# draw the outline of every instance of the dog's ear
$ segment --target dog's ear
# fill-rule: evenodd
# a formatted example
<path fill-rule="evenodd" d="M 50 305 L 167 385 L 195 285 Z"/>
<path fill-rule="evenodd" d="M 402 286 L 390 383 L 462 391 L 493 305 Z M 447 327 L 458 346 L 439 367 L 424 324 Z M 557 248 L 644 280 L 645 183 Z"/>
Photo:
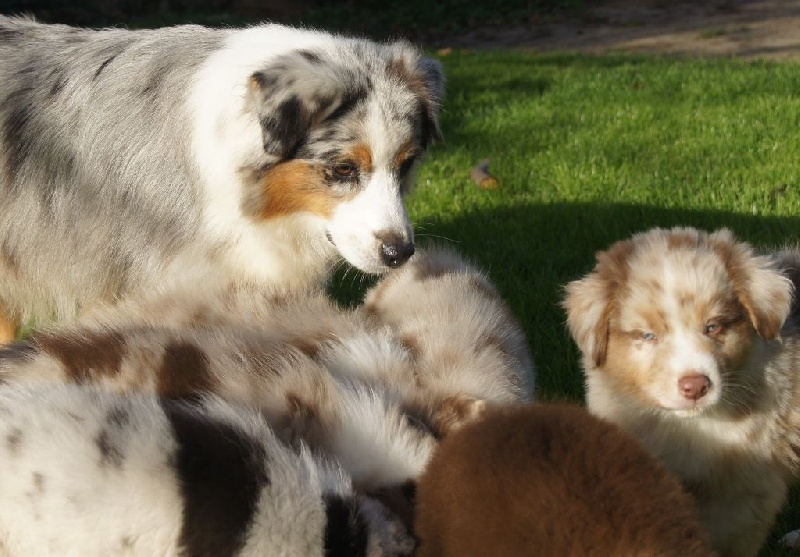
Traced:
<path fill-rule="evenodd" d="M 635 244 L 630 239 L 614 243 L 607 251 L 598 252 L 596 256 L 597 262 L 594 271 L 582 279 L 567 284 L 565 299 L 562 304 L 567 312 L 567 324 L 572 335 L 584 355 L 590 357 L 596 367 L 600 367 L 605 363 L 607 352 L 610 328 L 610 322 L 618 290 L 626 283 L 630 259 L 635 251 Z"/>
<path fill-rule="evenodd" d="M 423 101 L 424 112 L 426 120 L 426 132 L 428 142 L 440 142 L 443 138 L 441 130 L 439 114 L 442 101 L 444 97 L 444 86 L 445 82 L 444 73 L 440 62 L 434 59 L 422 58 L 419 62 L 418 68 L 423 78 L 427 93 Z"/>
<path fill-rule="evenodd" d="M 410 44 L 403 41 L 398 41 L 390 46 L 393 51 L 393 57 L 386 66 L 387 74 L 400 83 L 405 84 L 412 93 L 419 99 L 421 110 L 423 128 L 422 132 L 425 149 L 430 143 L 441 141 L 442 137 L 439 114 L 444 95 L 445 79 L 441 64 L 438 60 L 419 57 L 416 51 Z"/>
<path fill-rule="evenodd" d="M 608 343 L 610 310 L 610 295 L 608 282 L 597 273 L 593 272 L 585 277 L 569 283 L 565 288 L 566 294 L 562 304 L 567 314 L 567 325 L 574 340 L 585 357 L 590 357 L 595 366 L 601 366 L 605 363 Z"/>
<path fill-rule="evenodd" d="M 731 233 L 726 229 L 721 229 L 710 235 L 710 240 L 723 257 L 735 294 L 747 313 L 749 318 L 758 334 L 767 341 L 779 338 L 781 329 L 790 312 L 794 287 L 792 282 L 777 268 L 771 258 L 755 255 L 750 245 L 735 241 Z"/>
<path fill-rule="evenodd" d="M 272 163 L 292 158 L 312 125 L 322 120 L 338 106 L 346 95 L 346 89 L 340 75 L 328 64 L 324 64 L 321 57 L 311 51 L 294 51 L 279 57 L 250 76 L 246 102 L 246 108 L 256 115 L 261 128 L 264 151 Z"/>

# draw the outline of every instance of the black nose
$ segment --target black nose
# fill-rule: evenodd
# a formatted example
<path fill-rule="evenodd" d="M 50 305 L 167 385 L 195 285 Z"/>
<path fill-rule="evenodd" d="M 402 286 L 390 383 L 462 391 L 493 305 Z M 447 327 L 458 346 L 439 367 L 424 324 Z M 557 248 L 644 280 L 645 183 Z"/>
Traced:
<path fill-rule="evenodd" d="M 415 247 L 413 242 L 407 242 L 400 240 L 395 241 L 386 241 L 381 244 L 381 257 L 384 264 L 389 267 L 394 268 L 399 266 L 406 262 L 415 252 Z"/>

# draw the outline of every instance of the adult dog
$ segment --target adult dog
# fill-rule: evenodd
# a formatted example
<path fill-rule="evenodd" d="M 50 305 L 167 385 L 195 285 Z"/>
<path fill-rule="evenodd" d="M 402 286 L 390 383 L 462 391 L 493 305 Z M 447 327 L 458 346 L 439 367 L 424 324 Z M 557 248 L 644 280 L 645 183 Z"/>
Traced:
<path fill-rule="evenodd" d="M 792 301 L 793 285 L 800 283 L 800 254 L 789 251 L 760 256 L 725 229 L 710 234 L 686 227 L 667 230 L 657 228 L 616 244 L 598 255 L 596 267 L 589 275 L 568 285 L 565 303 L 569 328 L 583 354 L 588 406 L 593 413 L 612 420 L 635 435 L 678 476 L 699 501 L 700 515 L 709 529 L 717 549 L 726 556 L 753 556 L 758 552 L 783 501 L 788 483 L 800 473 L 800 337 L 798 304 Z"/>
<path fill-rule="evenodd" d="M 190 25 L 153 30 L 89 30 L 0 16 L 0 316 L 1 340 L 8 340 L 22 318 L 69 317 L 96 302 L 129 296 L 167 282 L 184 282 L 212 276 L 235 277 L 303 287 L 323 283 L 339 254 L 362 271 L 374 273 L 403 264 L 414 251 L 413 236 L 402 195 L 411 187 L 413 168 L 432 141 L 439 138 L 438 107 L 444 90 L 441 67 L 404 42 L 383 44 L 276 25 L 217 30 Z"/>

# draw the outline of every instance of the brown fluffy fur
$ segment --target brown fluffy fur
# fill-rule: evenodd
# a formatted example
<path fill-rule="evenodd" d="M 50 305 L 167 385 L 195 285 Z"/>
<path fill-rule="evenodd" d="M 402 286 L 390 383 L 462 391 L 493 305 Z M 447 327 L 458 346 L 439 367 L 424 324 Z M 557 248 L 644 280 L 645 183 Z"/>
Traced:
<path fill-rule="evenodd" d="M 716 548 L 724 555 L 747 557 L 757 554 L 784 499 L 787 486 L 800 472 L 800 405 L 798 307 L 792 300 L 792 285 L 800 276 L 797 251 L 758 257 L 747 243 L 738 242 L 728 230 L 707 233 L 685 227 L 670 230 L 654 229 L 618 243 L 597 255 L 597 265 L 589 275 L 568 285 L 565 303 L 570 331 L 582 352 L 589 411 L 619 424 L 632 433 L 677 476 L 698 500 L 701 517 L 710 531 Z"/>
<path fill-rule="evenodd" d="M 417 486 L 416 534 L 420 542 L 417 557 L 519 556 L 682 557 L 713 556 L 692 501 L 673 477 L 635 441 L 617 427 L 593 417 L 579 407 L 564 405 L 530 405 L 523 407 L 487 413 L 486 417 L 452 434 L 439 445 Z"/>

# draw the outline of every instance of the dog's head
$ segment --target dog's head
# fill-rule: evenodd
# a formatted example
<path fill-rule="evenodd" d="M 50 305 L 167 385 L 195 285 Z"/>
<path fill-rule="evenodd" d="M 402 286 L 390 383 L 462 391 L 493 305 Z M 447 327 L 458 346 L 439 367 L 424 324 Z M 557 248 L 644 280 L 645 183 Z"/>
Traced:
<path fill-rule="evenodd" d="M 688 228 L 669 229 L 654 229 L 613 245 L 609 250 L 598 254 L 596 267 L 588 276 L 567 285 L 564 306 L 567 312 L 569 330 L 582 352 L 589 390 L 593 381 L 603 381 L 615 395 L 643 407 L 691 414 L 711 407 L 721 400 L 737 398 L 733 390 L 744 380 L 738 375 L 750 355 L 757 335 L 767 341 L 777 339 L 790 308 L 792 285 L 765 257 L 756 256 L 749 245 L 736 241 L 728 230 L 723 229 L 711 234 Z"/>
<path fill-rule="evenodd" d="M 291 51 L 275 59 L 250 77 L 247 107 L 260 122 L 265 158 L 244 196 L 243 212 L 261 221 L 305 212 L 323 220 L 321 231 L 347 261 L 363 271 L 375 273 L 403 264 L 414 252 L 413 233 L 402 197 L 411 189 L 414 168 L 432 142 L 441 139 L 438 114 L 443 91 L 443 75 L 438 61 L 421 58 L 415 49 L 403 42 L 384 45 L 353 39 L 335 39 L 324 48 Z"/>

